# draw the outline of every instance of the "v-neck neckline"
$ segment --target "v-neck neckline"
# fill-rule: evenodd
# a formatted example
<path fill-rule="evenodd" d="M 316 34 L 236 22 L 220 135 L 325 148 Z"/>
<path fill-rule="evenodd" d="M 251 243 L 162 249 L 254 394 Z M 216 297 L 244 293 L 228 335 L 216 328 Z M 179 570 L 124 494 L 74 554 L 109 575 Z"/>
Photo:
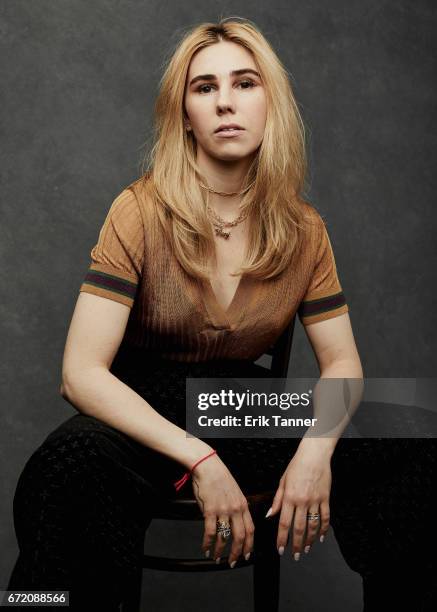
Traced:
<path fill-rule="evenodd" d="M 211 281 L 207 280 L 199 281 L 200 285 L 203 290 L 204 302 L 214 326 L 218 329 L 235 329 L 238 323 L 238 316 L 241 310 L 243 304 L 246 291 L 250 279 L 244 272 L 240 277 L 238 284 L 232 299 L 229 305 L 226 309 L 220 304 L 213 289 Z"/>

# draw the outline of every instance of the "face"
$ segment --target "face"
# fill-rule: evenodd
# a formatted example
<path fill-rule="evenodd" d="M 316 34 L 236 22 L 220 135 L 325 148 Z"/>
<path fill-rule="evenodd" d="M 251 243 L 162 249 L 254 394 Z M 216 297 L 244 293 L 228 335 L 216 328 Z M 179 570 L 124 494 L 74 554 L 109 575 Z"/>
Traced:
<path fill-rule="evenodd" d="M 197 150 L 202 154 L 225 161 L 240 160 L 255 153 L 262 141 L 266 122 L 266 100 L 265 91 L 255 63 L 250 52 L 240 45 L 229 41 L 222 41 L 199 50 L 191 60 L 188 73 L 185 92 L 186 125 L 190 127 L 197 142 Z M 233 124 L 242 128 L 234 131 L 216 131 L 223 124 Z"/>

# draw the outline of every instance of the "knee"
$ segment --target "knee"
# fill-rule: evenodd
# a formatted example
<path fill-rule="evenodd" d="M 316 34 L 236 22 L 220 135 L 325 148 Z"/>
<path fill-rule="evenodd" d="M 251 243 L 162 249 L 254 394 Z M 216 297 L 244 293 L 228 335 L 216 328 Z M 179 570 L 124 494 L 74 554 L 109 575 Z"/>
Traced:
<path fill-rule="evenodd" d="M 113 431 L 111 427 L 98 419 L 89 415 L 81 414 L 76 414 L 62 423 L 47 436 L 41 447 L 46 447 L 51 446 L 56 447 L 62 445 L 71 444 L 74 449 L 81 441 L 86 446 L 91 445 L 94 441 L 103 439 L 108 432 Z"/>
<path fill-rule="evenodd" d="M 99 422 L 95 419 L 86 415 L 76 415 L 55 429 L 33 453 L 27 461 L 18 481 L 16 494 L 25 493 L 30 488 L 44 487 L 45 483 L 51 485 L 64 483 L 73 476 L 85 476 L 90 469 L 97 464 L 96 460 L 102 453 L 106 453 L 111 443 L 104 424 Z"/>
<path fill-rule="evenodd" d="M 124 435 L 105 423 L 92 416 L 81 414 L 77 414 L 70 418 L 49 434 L 41 446 L 36 450 L 41 454 L 51 454 L 55 453 L 61 460 L 63 456 L 75 458 L 76 456 L 86 458 L 91 454 L 95 456 L 98 451 L 107 449 L 115 444 L 119 444 Z"/>

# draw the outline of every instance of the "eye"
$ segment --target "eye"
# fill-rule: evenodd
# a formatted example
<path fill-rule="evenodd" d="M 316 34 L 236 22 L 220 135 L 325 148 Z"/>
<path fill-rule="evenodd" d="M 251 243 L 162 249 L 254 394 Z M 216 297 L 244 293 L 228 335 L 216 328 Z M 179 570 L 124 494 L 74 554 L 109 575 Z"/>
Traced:
<path fill-rule="evenodd" d="M 240 85 L 244 84 L 248 85 L 247 87 L 243 87 L 243 89 L 247 89 L 255 87 L 256 85 L 253 81 L 249 79 L 246 79 L 239 82 L 238 85 Z M 196 90 L 199 93 L 209 93 L 209 91 L 204 92 L 204 88 L 209 88 L 214 86 L 210 84 L 204 84 L 199 86 Z"/>
<path fill-rule="evenodd" d="M 212 86 L 209 84 L 202 84 L 204 85 L 200 85 L 196 90 L 197 92 L 202 93 L 202 90 L 206 87 L 208 88 Z M 207 91 L 206 93 L 208 93 Z"/>
<path fill-rule="evenodd" d="M 255 83 L 253 81 L 249 80 L 244 80 L 239 83 L 240 85 L 244 83 L 248 84 L 249 86 L 250 87 L 245 87 L 242 89 L 246 89 L 250 88 L 255 87 Z"/>

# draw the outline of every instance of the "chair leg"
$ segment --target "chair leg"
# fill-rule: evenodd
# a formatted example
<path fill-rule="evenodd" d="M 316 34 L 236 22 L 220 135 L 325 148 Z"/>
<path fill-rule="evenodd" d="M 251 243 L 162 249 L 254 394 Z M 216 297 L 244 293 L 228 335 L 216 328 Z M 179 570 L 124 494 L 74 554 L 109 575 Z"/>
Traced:
<path fill-rule="evenodd" d="M 280 584 L 280 557 L 276 547 L 277 525 L 277 521 L 270 521 L 267 519 L 262 519 L 255 524 L 253 571 L 254 612 L 278 612 L 279 608 Z"/>
<path fill-rule="evenodd" d="M 122 604 L 122 612 L 140 612 L 141 604 L 142 582 L 142 578 L 143 568 L 141 567 L 138 572 L 133 578 L 127 590 L 127 594 Z"/>

